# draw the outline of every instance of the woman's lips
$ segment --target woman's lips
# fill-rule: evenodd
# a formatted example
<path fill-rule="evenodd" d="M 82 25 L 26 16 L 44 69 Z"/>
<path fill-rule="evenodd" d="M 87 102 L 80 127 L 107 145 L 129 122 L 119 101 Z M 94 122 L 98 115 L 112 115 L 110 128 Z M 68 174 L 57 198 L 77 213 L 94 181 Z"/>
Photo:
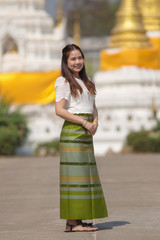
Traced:
<path fill-rule="evenodd" d="M 80 66 L 75 66 L 75 68 L 79 69 L 80 68 L 82 67 Z"/>

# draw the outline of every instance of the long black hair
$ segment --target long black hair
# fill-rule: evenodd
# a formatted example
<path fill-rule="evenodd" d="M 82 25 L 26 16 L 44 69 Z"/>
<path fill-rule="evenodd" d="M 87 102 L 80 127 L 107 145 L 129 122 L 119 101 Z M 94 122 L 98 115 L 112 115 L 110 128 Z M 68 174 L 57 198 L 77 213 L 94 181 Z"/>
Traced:
<path fill-rule="evenodd" d="M 78 50 L 81 54 L 83 59 L 84 59 L 84 55 L 82 51 L 77 45 L 73 44 L 68 44 L 63 48 L 62 53 L 61 71 L 62 76 L 69 82 L 71 91 L 71 95 L 74 97 L 78 97 L 80 92 L 81 95 L 83 91 L 83 90 L 81 86 L 78 84 L 73 75 L 71 71 L 68 67 L 67 62 L 69 55 L 71 51 Z M 84 83 L 90 93 L 91 94 L 95 95 L 96 93 L 96 91 L 94 83 L 89 80 L 86 73 L 85 65 L 84 63 L 83 67 L 79 73 L 79 75 L 81 79 Z M 79 92 L 78 91 L 79 89 Z"/>

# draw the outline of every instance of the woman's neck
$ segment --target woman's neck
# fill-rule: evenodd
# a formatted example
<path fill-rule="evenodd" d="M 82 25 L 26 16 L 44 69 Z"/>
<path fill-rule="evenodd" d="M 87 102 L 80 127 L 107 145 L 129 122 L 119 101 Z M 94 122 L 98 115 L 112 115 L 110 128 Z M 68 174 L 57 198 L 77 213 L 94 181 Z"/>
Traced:
<path fill-rule="evenodd" d="M 77 74 L 73 74 L 74 79 L 75 78 L 79 78 L 78 79 L 80 78 L 79 73 L 75 73 Z"/>

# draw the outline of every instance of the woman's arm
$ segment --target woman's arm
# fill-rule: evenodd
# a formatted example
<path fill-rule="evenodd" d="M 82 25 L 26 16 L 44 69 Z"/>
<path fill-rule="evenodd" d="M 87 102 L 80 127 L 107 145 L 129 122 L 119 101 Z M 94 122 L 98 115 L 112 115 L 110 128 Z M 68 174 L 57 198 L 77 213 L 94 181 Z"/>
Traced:
<path fill-rule="evenodd" d="M 94 135 L 96 133 L 98 126 L 98 113 L 97 108 L 95 103 L 94 101 L 94 106 L 93 117 L 93 121 L 94 131 Z"/>
<path fill-rule="evenodd" d="M 97 123 L 98 126 L 98 113 L 97 108 L 95 103 L 94 101 L 94 105 L 93 118 L 93 122 Z"/>
<path fill-rule="evenodd" d="M 67 101 L 68 100 L 62 99 L 60 101 L 55 103 L 55 109 L 56 115 L 57 115 L 62 118 L 68 121 L 70 121 L 76 123 L 81 124 L 83 125 L 86 121 L 80 117 L 72 114 L 73 113 L 68 112 L 65 108 Z"/>
<path fill-rule="evenodd" d="M 60 101 L 55 103 L 55 109 L 56 115 L 57 115 L 62 118 L 66 120 L 71 122 L 76 123 L 83 125 L 85 124 L 84 128 L 85 127 L 90 133 L 91 134 L 93 134 L 94 130 L 93 132 L 94 127 L 93 129 L 93 123 L 87 122 L 86 124 L 86 120 L 85 120 L 79 116 L 75 115 L 74 115 L 66 110 L 65 107 L 67 103 L 67 100 L 65 99 L 61 99 Z"/>

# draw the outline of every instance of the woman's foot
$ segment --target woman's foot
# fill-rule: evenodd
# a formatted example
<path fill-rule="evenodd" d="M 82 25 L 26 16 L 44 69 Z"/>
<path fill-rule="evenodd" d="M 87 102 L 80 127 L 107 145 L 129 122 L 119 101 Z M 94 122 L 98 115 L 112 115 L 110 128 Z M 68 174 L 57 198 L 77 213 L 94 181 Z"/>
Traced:
<path fill-rule="evenodd" d="M 93 228 L 93 223 L 91 221 L 90 223 L 82 222 L 82 220 L 77 220 L 78 222 L 78 224 L 82 224 L 83 227 L 92 227 Z M 97 231 L 99 229 L 96 227 L 94 227 Z"/>
<path fill-rule="evenodd" d="M 81 224 L 77 224 L 73 225 L 69 224 L 66 224 L 66 232 L 84 232 L 97 231 L 98 229 L 98 228 L 90 226 L 84 226 Z"/>

